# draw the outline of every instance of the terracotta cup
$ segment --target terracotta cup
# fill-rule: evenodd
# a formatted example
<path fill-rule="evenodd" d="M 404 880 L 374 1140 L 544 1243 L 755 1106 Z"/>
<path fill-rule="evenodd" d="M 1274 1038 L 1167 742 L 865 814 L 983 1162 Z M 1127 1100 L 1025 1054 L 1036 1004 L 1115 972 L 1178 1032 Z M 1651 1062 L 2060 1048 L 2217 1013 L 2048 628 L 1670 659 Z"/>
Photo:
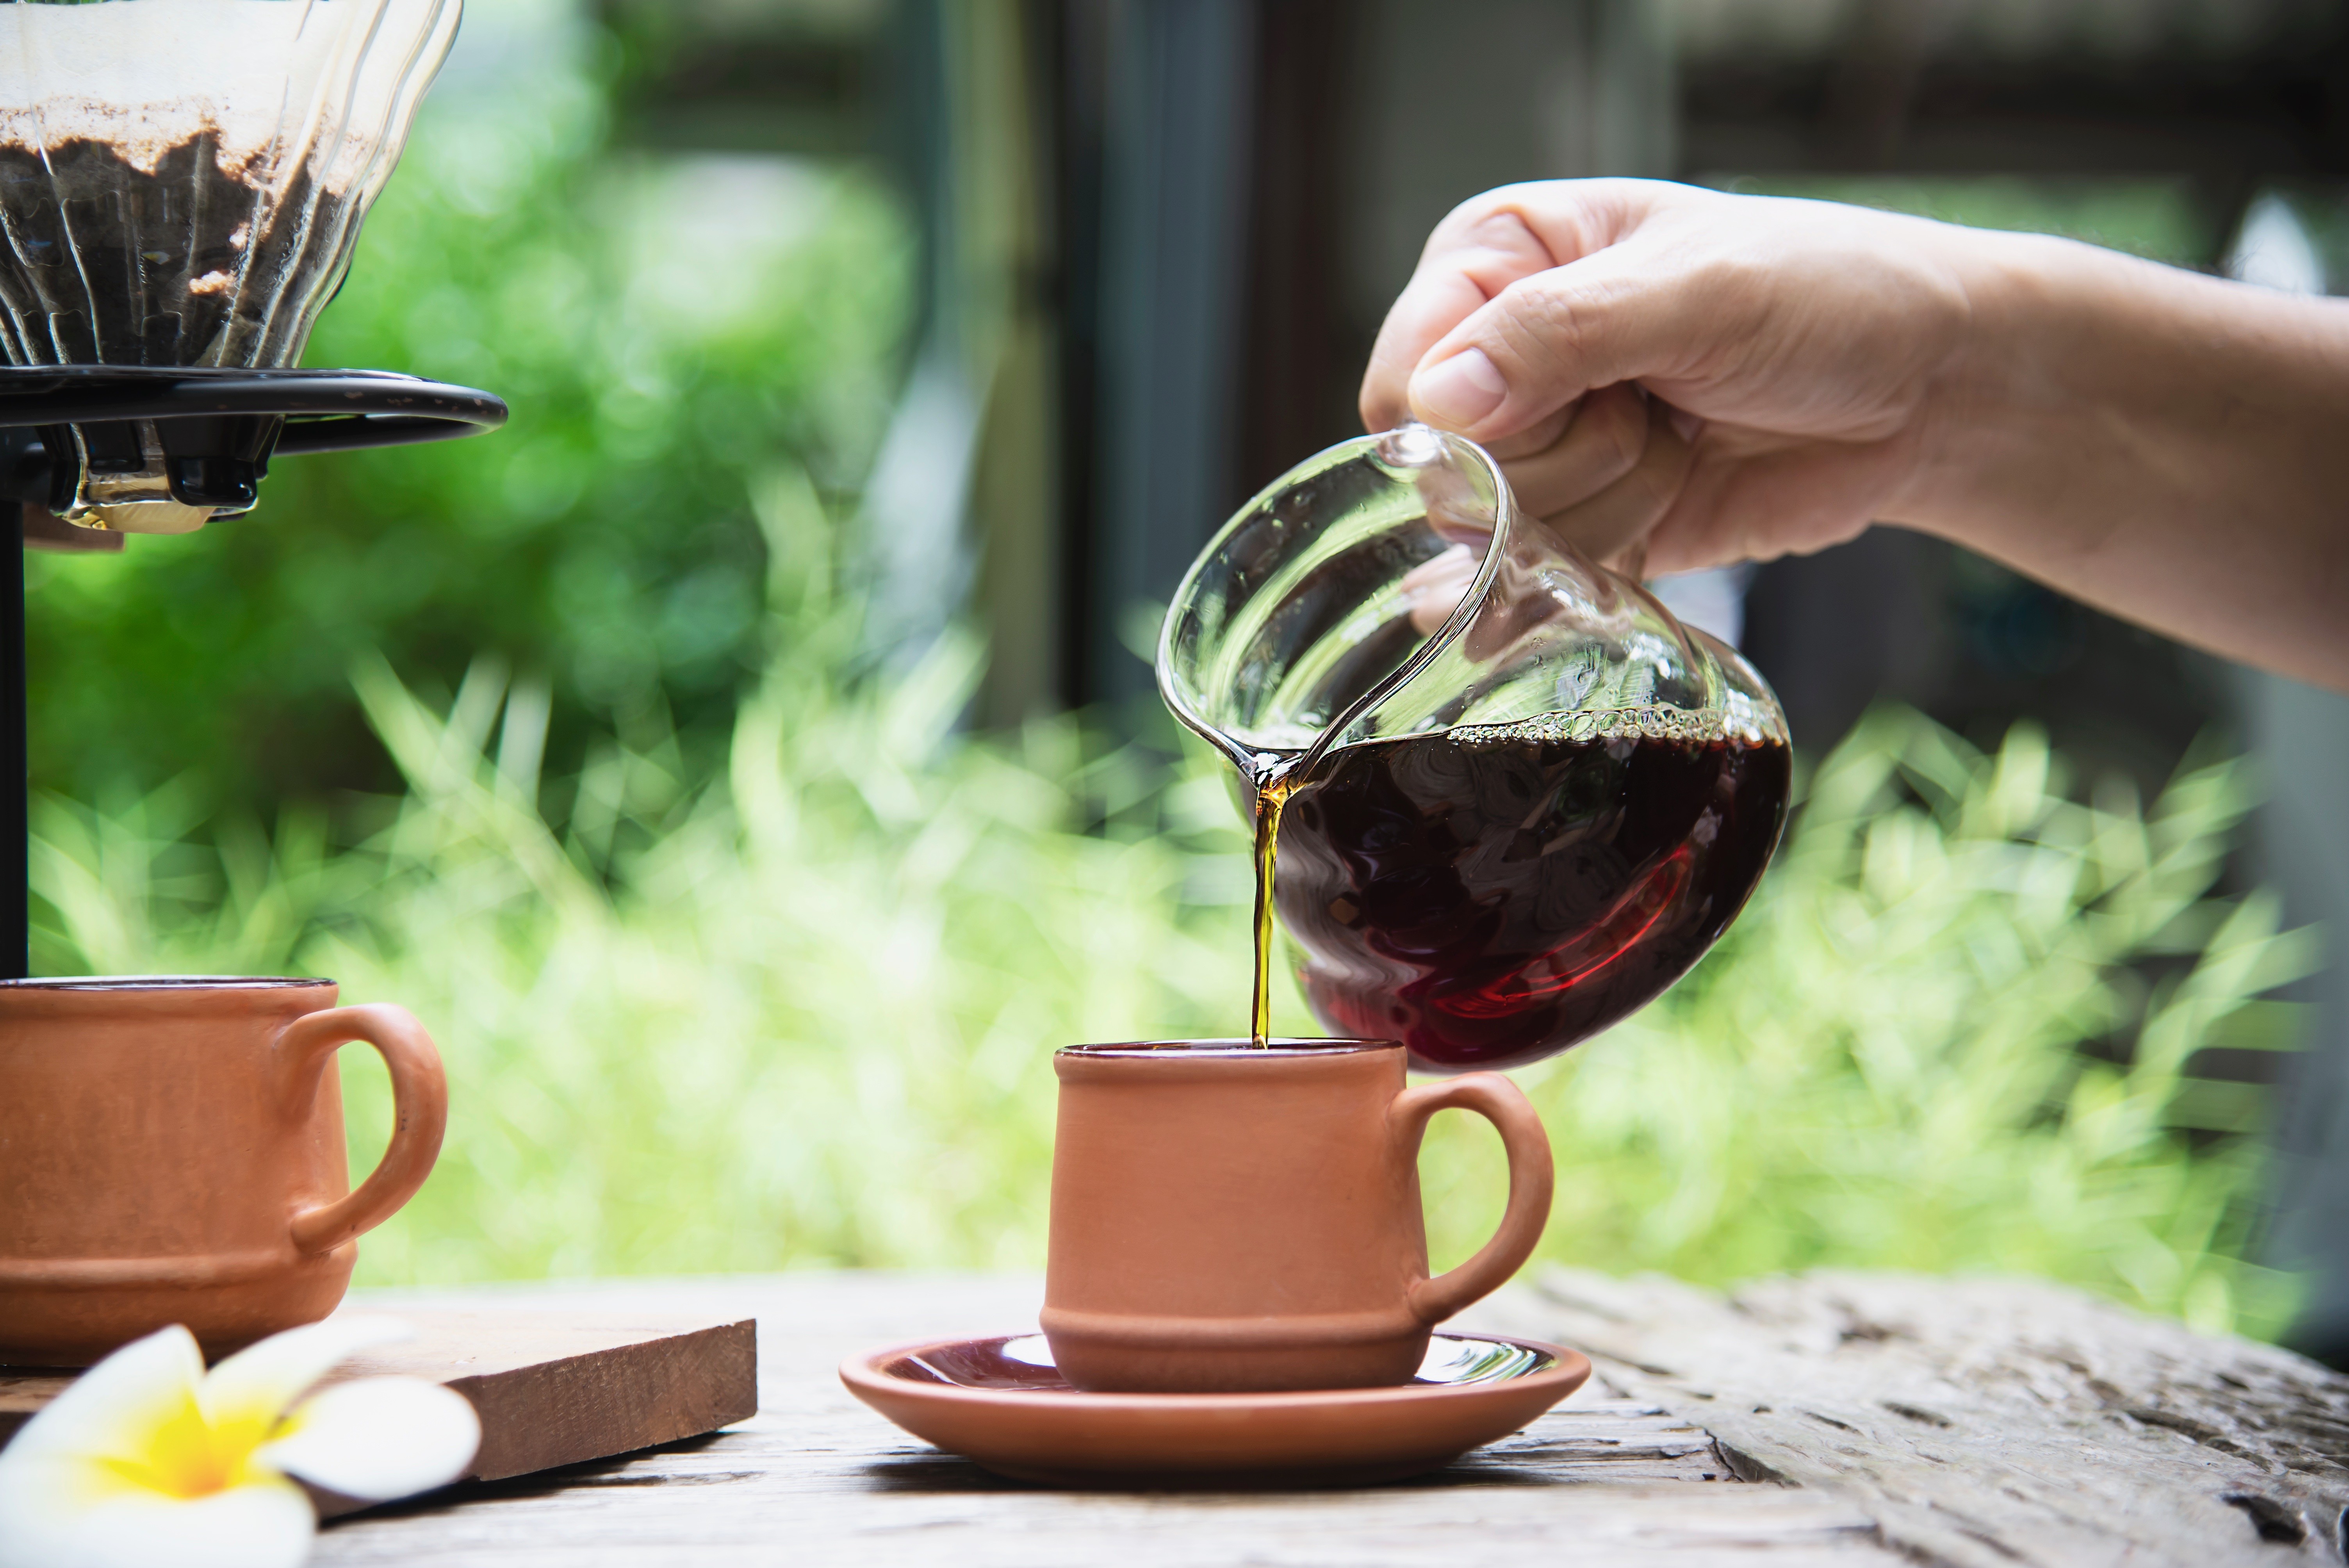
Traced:
<path fill-rule="evenodd" d="M 1230 1392 L 1389 1386 L 1409 1381 L 1424 1358 L 1432 1326 L 1502 1284 L 1533 1252 L 1550 1210 L 1554 1173 L 1547 1139 L 1531 1105 L 1506 1077 L 1481 1072 L 1406 1088 L 1403 1047 L 1392 1041 L 1213 1040 L 1076 1047 L 1055 1053 L 1060 1087 L 1043 1328 L 1061 1374 L 1080 1389 L 1123 1392 Z M 1428 1117 L 1446 1107 L 1475 1110 L 1498 1127 L 1511 1179 L 1506 1211 L 1494 1237 L 1463 1266 L 1430 1279 L 1415 1159 Z"/>
<path fill-rule="evenodd" d="M 336 1007 L 336 985 L 326 980 L 173 977 L 0 982 L 0 1365 L 80 1366 L 164 1325 L 185 1323 L 211 1356 L 327 1315 L 343 1296 L 357 1254 L 356 1236 L 388 1219 L 418 1191 L 435 1161 L 446 1119 L 446 1081 L 434 1043 L 411 1014 L 390 1005 Z M 374 1045 L 388 1065 L 396 1105 L 395 1129 L 379 1166 L 355 1192 L 349 1187 L 336 1051 L 352 1040 Z"/>

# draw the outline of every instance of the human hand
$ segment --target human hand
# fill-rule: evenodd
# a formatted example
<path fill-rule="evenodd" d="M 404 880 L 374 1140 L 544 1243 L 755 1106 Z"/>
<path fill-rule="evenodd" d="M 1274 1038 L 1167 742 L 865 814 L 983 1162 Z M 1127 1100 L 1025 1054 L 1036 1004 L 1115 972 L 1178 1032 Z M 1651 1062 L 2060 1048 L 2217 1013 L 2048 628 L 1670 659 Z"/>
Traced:
<path fill-rule="evenodd" d="M 1506 187 L 1467 202 L 1440 224 L 1382 330 L 1362 387 L 1362 416 L 1374 430 L 1414 416 L 1488 446 L 1527 509 L 1588 552 L 1642 576 L 1819 549 L 1888 521 L 1951 540 L 2087 603 L 2223 655 L 2349 692 L 2349 531 L 2340 521 L 2349 467 L 2349 301 L 2304 298 L 2199 275 L 2063 239 L 1966 229 L 1834 204 L 1734 196 L 1653 181 L 1593 181 Z M 1447 585 L 1433 562 L 1417 595 L 1439 606 Z"/>
<path fill-rule="evenodd" d="M 1984 245 L 2007 237 L 1827 203 L 1735 196 L 1661 182 L 1586 180 L 1506 187 L 1465 202 L 1439 225 L 1381 332 L 1361 393 L 1363 420 L 1374 431 L 1413 417 L 1481 441 L 1499 458 L 1522 504 L 1592 555 L 1656 574 L 1821 549 L 1909 504 L 1932 467 L 1934 425 L 1965 361 L 1972 308 L 1967 282 L 1985 267 Z"/>

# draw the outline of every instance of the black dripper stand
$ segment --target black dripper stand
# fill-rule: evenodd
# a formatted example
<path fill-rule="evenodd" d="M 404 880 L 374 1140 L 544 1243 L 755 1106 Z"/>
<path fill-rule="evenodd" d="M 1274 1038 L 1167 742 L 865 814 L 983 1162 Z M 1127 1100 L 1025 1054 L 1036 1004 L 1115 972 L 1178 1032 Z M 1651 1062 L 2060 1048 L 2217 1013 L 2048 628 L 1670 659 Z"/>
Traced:
<path fill-rule="evenodd" d="M 67 366 L 0 369 L 0 504 L 19 503 L 27 531 L 107 549 L 120 531 L 176 531 L 251 510 L 273 458 L 401 445 L 469 436 L 502 426 L 507 405 L 490 394 L 387 372 Z M 23 978 L 30 973 L 24 550 L 0 549 L 0 978 Z M 167 526 L 140 528 L 138 520 L 150 513 L 171 520 Z"/>

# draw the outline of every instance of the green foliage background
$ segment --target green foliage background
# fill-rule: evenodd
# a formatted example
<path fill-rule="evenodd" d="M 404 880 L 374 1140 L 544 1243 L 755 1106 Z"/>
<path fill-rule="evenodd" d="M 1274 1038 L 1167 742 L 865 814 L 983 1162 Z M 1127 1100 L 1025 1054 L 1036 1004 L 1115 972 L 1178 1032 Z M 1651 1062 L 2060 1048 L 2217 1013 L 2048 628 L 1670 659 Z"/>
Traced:
<path fill-rule="evenodd" d="M 1009 738 L 957 734 L 979 652 L 952 636 L 903 675 L 856 679 L 857 595 L 842 590 L 833 526 L 802 479 L 784 471 L 761 487 L 778 651 L 736 718 L 725 769 L 692 778 L 667 736 L 613 745 L 581 775 L 567 832 L 533 805 L 534 710 L 484 661 L 441 713 L 370 660 L 355 682 L 409 785 L 396 821 L 339 852 L 295 817 L 275 833 L 191 842 L 173 791 L 107 813 L 52 800 L 41 819 L 36 877 L 59 913 L 51 956 L 67 970 L 335 974 L 353 997 L 399 1000 L 432 1022 L 451 1068 L 450 1142 L 424 1194 L 363 1244 L 361 1277 L 377 1283 L 839 1264 L 1035 1266 L 1041 1259 L 1053 1086 L 1047 1047 L 1075 1039 L 1232 1032 L 1246 989 L 1245 851 L 1215 761 L 1198 757 L 1162 786 L 1131 752 L 1093 750 L 1076 720 L 1046 719 Z M 1518 1075 L 1543 1112 L 1561 1169 L 1544 1256 L 1712 1282 L 1829 1263 L 2038 1271 L 2216 1328 L 2280 1329 L 2291 1283 L 2240 1261 L 2259 1175 L 2251 1119 L 2187 1071 L 2199 1048 L 2258 1040 L 2237 1026 L 2308 957 L 2266 902 L 2209 892 L 2244 796 L 2230 764 L 2191 770 L 2147 810 L 2120 792 L 2082 802 L 2027 727 L 1989 757 L 1912 714 L 1875 717 L 1819 768 L 1782 857 L 1733 934 L 1662 1002 L 1567 1057 Z M 1498 1217 L 1500 1160 L 1482 1127 L 1440 1118 L 1422 1162 L 1438 1262 L 1464 1257 Z M 353 1062 L 350 1096 L 364 1164 L 388 1121 L 379 1068 Z M 1292 987 L 1282 990 L 1275 1024 L 1309 1031 Z"/>
<path fill-rule="evenodd" d="M 870 170 L 734 160 L 656 160 L 607 145 L 614 57 L 536 0 L 473 5 L 468 29 L 533 19 L 532 45 L 487 85 L 459 77 L 428 98 L 408 152 L 365 229 L 347 286 L 323 315 L 304 359 L 310 366 L 395 369 L 494 390 L 512 405 L 512 423 L 495 436 L 394 451 L 282 459 L 254 513 L 183 537 L 133 537 L 122 555 L 30 557 L 31 748 L 36 784 L 88 797 L 122 781 L 180 777 L 206 806 L 251 812 L 290 802 L 349 809 L 342 792 L 396 790 L 399 778 L 368 731 L 347 678 L 353 656 L 375 650 L 443 701 L 478 653 L 493 652 L 549 693 L 555 758 L 575 768 L 595 720 L 667 722 L 705 762 L 761 657 L 762 543 L 747 499 L 750 476 L 789 459 L 837 500 L 858 483 L 886 412 L 909 305 L 914 241 L 886 185 Z"/>
<path fill-rule="evenodd" d="M 362 1246 L 370 1283 L 859 1264 L 1034 1266 L 1040 1259 L 1051 1099 L 1048 1048 L 1073 1039 L 1232 1032 L 1246 988 L 1245 852 L 1216 766 L 1194 755 L 1174 770 L 1065 717 L 987 738 L 957 728 L 984 651 L 951 634 L 910 670 L 877 671 L 863 655 L 854 496 L 886 413 L 911 308 L 912 235 L 885 185 L 857 168 L 645 158 L 607 143 L 616 57 L 593 33 L 554 33 L 566 46 L 433 98 L 307 362 L 403 369 L 498 390 L 515 409 L 502 435 L 434 449 L 285 462 L 255 516 L 108 558 L 34 558 L 36 963 L 45 972 L 316 973 L 418 1011 L 440 1039 L 454 1082 L 450 1144 L 423 1196 Z M 2027 727 L 1987 756 L 1910 714 L 1880 713 L 1812 771 L 1795 829 L 1752 910 L 1690 980 L 1611 1035 L 1520 1077 L 1543 1109 L 1562 1167 L 1546 1256 L 1713 1281 L 1829 1263 L 2040 1271 L 2212 1326 L 2280 1327 L 2291 1283 L 2240 1262 L 2257 1197 L 2256 1097 L 2190 1076 L 2198 1049 L 2277 1040 L 2259 995 L 2306 962 L 2265 901 L 2211 892 L 2245 790 L 2232 766 L 2198 764 L 2149 808 L 2111 785 L 2085 789 Z M 1481 1126 L 1443 1118 L 1423 1162 L 1439 1263 L 1465 1254 L 1498 1214 L 1498 1152 Z M 388 1113 L 380 1069 L 345 1053 L 358 1165 L 380 1148 Z M 1276 1007 L 1284 1028 L 1312 1029 L 1292 991 Z M 471 26 L 533 4 L 477 0 Z"/>

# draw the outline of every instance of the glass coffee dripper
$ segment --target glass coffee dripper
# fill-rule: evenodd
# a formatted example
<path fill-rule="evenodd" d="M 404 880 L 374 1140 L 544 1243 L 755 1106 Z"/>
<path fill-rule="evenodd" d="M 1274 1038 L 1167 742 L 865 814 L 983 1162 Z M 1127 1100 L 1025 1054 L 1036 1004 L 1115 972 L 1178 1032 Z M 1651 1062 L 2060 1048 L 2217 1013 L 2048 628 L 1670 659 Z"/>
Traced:
<path fill-rule="evenodd" d="M 0 5 L 0 356 L 12 367 L 109 367 L 103 379 L 70 373 L 54 384 L 67 396 L 101 393 L 129 402 L 172 381 L 168 371 L 250 369 L 275 375 L 299 358 L 315 320 L 346 275 L 365 214 L 392 172 L 419 100 L 449 49 L 460 20 L 461 0 L 23 0 Z M 70 445 L 75 475 L 53 510 L 87 529 L 181 533 L 248 510 L 284 423 L 268 416 L 203 425 L 189 416 L 254 413 L 253 401 L 192 397 L 169 420 L 76 421 L 57 427 L 56 459 Z M 353 414 L 377 412 L 387 391 L 396 410 L 403 388 L 344 386 L 281 411 L 337 411 L 336 396 L 357 393 Z"/>
<path fill-rule="evenodd" d="M 1293 938 L 1307 1000 L 1335 1036 L 1401 1038 L 1419 1069 L 1444 1072 L 1521 1065 L 1566 1049 L 1648 1003 L 1694 964 L 1742 908 L 1776 845 L 1788 805 L 1790 762 L 1784 713 L 1764 682 L 1733 649 L 1680 623 L 1638 583 L 1588 561 L 1518 507 L 1495 460 L 1473 442 L 1410 424 L 1323 450 L 1261 491 L 1214 537 L 1178 589 L 1163 627 L 1156 668 L 1162 695 L 1178 718 L 1237 767 L 1259 839 L 1258 1034 L 1270 911 Z"/>
<path fill-rule="evenodd" d="M 183 533 L 253 510 L 273 459 L 452 438 L 499 428 L 509 411 L 494 395 L 385 371 L 295 367 L 315 319 L 343 282 L 364 215 L 392 173 L 419 103 L 458 29 L 461 0 L 6 0 L 0 8 L 0 498 L 23 521 L 26 544 L 79 554 L 120 550 L 124 534 Z M 23 580 L 12 565 L 0 573 L 0 978 L 27 974 Z"/>

